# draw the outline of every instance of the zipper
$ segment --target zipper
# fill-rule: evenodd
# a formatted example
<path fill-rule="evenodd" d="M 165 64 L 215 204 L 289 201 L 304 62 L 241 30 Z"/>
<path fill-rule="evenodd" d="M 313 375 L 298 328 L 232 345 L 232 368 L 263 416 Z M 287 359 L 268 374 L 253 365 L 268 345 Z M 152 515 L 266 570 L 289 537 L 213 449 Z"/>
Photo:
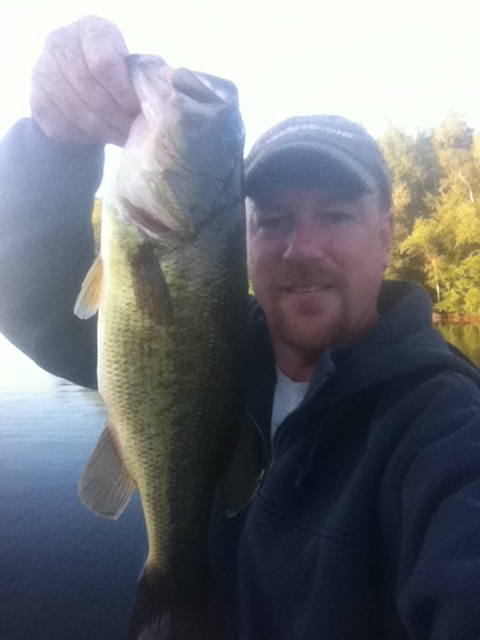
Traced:
<path fill-rule="evenodd" d="M 287 430 L 288 432 L 289 425 L 294 423 L 296 418 L 297 418 L 306 412 L 304 410 L 305 406 L 302 402 L 294 411 L 287 415 L 277 428 L 271 440 L 271 462 L 268 469 L 271 469 L 275 460 L 278 449 L 278 443 L 279 437 L 283 435 Z"/>
<path fill-rule="evenodd" d="M 287 415 L 280 425 L 277 428 L 271 440 L 272 446 L 272 463 L 269 468 L 272 466 L 275 456 L 279 439 L 289 428 L 289 424 L 295 422 L 300 416 L 300 423 L 303 416 L 308 417 L 312 412 L 312 401 L 318 397 L 319 393 L 324 387 L 327 382 L 333 377 L 336 372 L 335 364 L 332 359 L 332 349 L 328 349 L 321 357 L 317 365 L 317 369 L 313 376 L 305 395 L 301 402 L 294 411 Z M 318 377 L 318 369 L 320 365 L 323 369 L 323 375 L 320 381 L 317 381 Z"/>
<path fill-rule="evenodd" d="M 263 431 L 260 427 L 257 421 L 254 417 L 251 412 L 247 410 L 247 414 L 249 418 L 252 422 L 258 433 L 260 437 L 262 449 L 263 457 L 265 461 L 268 460 L 270 452 L 270 448 L 269 444 L 266 439 Z M 266 463 L 265 466 L 266 468 Z"/>

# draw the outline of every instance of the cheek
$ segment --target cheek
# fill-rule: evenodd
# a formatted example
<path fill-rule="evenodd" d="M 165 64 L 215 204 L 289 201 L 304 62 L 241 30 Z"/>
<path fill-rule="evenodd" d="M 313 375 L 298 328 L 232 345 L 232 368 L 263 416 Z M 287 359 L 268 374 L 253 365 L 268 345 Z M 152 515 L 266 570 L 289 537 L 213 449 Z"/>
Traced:
<path fill-rule="evenodd" d="M 378 237 L 370 236 L 359 237 L 351 236 L 353 237 L 343 239 L 341 243 L 332 243 L 330 250 L 330 255 L 337 269 L 339 274 L 343 274 L 346 282 L 350 284 L 352 288 L 361 288 L 369 282 L 376 284 L 377 280 L 382 279 L 388 258 L 388 252 Z"/>
<path fill-rule="evenodd" d="M 249 272 L 251 276 L 256 273 L 257 269 L 257 265 L 259 260 L 259 256 L 255 241 L 251 238 L 247 236 L 247 263 Z"/>
<path fill-rule="evenodd" d="M 278 284 L 282 281 L 281 268 L 282 260 L 274 246 L 268 243 L 257 241 L 249 242 L 248 251 L 248 267 L 250 279 L 255 296 L 266 313 L 274 306 L 278 293 Z"/>
<path fill-rule="evenodd" d="M 365 257 L 367 251 L 362 242 L 359 242 L 358 238 L 346 236 L 348 237 L 343 237 L 339 240 L 332 240 L 326 249 L 325 252 L 340 270 L 347 269 L 356 269 Z"/>
<path fill-rule="evenodd" d="M 265 271 L 263 264 L 264 255 L 259 250 L 255 240 L 248 239 L 247 246 L 247 262 L 249 275 L 253 289 L 257 297 L 262 288 L 262 275 Z"/>
<path fill-rule="evenodd" d="M 268 279 L 268 275 L 279 261 L 279 257 L 278 249 L 273 243 L 263 241 L 257 238 L 248 239 L 247 246 L 247 255 L 249 272 L 252 280 Z"/>

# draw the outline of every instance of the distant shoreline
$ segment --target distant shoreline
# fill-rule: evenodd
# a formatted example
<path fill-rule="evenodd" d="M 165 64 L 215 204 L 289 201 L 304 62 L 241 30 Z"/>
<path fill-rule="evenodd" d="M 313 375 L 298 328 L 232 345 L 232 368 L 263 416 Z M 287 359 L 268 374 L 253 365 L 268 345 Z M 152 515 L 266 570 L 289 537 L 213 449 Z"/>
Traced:
<path fill-rule="evenodd" d="M 470 324 L 480 324 L 480 314 L 456 313 L 442 313 L 434 312 L 432 315 L 432 320 L 434 324 L 441 326 L 451 324 L 461 324 L 465 325 Z"/>

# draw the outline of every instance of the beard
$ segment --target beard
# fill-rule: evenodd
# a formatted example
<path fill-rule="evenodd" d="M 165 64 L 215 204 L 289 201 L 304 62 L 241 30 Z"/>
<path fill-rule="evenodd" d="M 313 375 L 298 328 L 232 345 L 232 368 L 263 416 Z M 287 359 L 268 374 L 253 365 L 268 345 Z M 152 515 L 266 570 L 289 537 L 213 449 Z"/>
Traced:
<path fill-rule="evenodd" d="M 337 342 L 342 332 L 341 296 L 339 295 L 338 284 L 331 275 L 308 268 L 303 264 L 301 268 L 291 268 L 282 280 L 282 284 L 270 298 L 269 310 L 267 320 L 274 340 L 279 340 L 296 352 L 309 359 L 320 356 L 326 348 Z"/>
<path fill-rule="evenodd" d="M 292 319 L 290 312 L 284 312 L 281 308 L 272 313 L 271 317 L 268 322 L 274 335 L 274 339 L 277 338 L 282 342 L 293 350 L 309 360 L 322 354 L 324 350 L 336 342 L 335 338 L 336 334 L 335 327 L 327 325 L 312 316 L 308 319 L 304 318 L 296 318 Z"/>

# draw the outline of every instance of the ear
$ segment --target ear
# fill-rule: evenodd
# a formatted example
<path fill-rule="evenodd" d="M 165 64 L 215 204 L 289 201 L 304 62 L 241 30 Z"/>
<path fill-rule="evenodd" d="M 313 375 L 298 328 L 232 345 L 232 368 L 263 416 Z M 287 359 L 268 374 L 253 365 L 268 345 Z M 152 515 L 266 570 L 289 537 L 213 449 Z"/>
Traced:
<path fill-rule="evenodd" d="M 384 271 L 388 265 L 390 251 L 393 243 L 394 233 L 394 220 L 391 211 L 386 212 L 388 213 L 383 214 L 383 218 L 380 229 L 380 236 L 383 254 L 384 264 Z"/>

